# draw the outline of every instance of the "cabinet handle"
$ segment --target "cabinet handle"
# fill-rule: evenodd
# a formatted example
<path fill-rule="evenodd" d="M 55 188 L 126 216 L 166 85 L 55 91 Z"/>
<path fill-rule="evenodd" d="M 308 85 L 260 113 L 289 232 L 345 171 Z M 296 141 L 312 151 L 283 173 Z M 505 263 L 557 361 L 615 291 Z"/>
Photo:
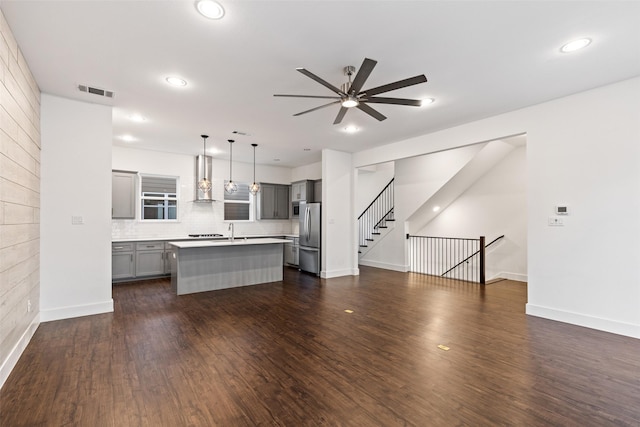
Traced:
<path fill-rule="evenodd" d="M 149 248 L 153 248 L 156 246 L 154 245 L 148 245 L 145 247 Z"/>
<path fill-rule="evenodd" d="M 131 254 L 130 257 L 130 261 L 133 262 L 133 254 Z"/>
<path fill-rule="evenodd" d="M 113 247 L 113 249 L 124 249 L 124 247 Z"/>

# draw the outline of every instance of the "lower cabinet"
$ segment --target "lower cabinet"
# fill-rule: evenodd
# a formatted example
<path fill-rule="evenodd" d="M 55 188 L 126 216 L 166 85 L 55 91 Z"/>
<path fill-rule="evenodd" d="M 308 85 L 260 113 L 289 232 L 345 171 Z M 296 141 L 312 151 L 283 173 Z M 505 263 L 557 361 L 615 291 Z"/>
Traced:
<path fill-rule="evenodd" d="M 165 257 L 164 242 L 141 242 L 136 244 L 136 277 L 160 275 L 164 275 L 165 269 L 164 263 Z"/>
<path fill-rule="evenodd" d="M 112 281 L 117 282 L 138 279 L 142 279 L 155 276 L 162 276 L 170 274 L 171 270 L 170 258 L 171 254 L 171 246 L 167 243 L 163 241 L 154 241 L 150 242 L 124 243 L 112 243 Z"/>
<path fill-rule="evenodd" d="M 164 242 L 164 274 L 169 275 L 171 274 L 171 265 L 172 247 L 168 242 Z"/>
<path fill-rule="evenodd" d="M 299 240 L 296 236 L 296 238 L 291 238 L 293 241 L 293 243 L 288 243 L 284 245 L 284 265 L 295 266 L 299 266 Z"/>
<path fill-rule="evenodd" d="M 133 243 L 122 243 L 120 244 L 112 244 L 112 280 L 128 279 L 135 276 L 134 245 Z"/>

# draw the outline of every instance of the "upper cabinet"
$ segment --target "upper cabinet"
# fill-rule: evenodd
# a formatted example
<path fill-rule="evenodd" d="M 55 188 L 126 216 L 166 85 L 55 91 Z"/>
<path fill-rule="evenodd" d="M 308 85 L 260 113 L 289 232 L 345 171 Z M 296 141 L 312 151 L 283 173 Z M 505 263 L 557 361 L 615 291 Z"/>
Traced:
<path fill-rule="evenodd" d="M 135 200 L 136 178 L 137 174 L 135 172 L 121 171 L 112 171 L 112 219 L 135 219 Z"/>
<path fill-rule="evenodd" d="M 290 200 L 289 195 L 290 187 L 287 185 L 261 183 L 259 214 L 261 220 L 268 219 L 289 219 L 289 210 Z"/>
<path fill-rule="evenodd" d="M 293 182 L 291 186 L 292 190 L 292 202 L 309 201 L 314 201 L 314 182 L 310 180 L 301 181 Z"/>
<path fill-rule="evenodd" d="M 322 180 L 317 180 L 315 181 L 314 182 L 314 194 L 313 201 L 316 202 L 322 202 Z"/>

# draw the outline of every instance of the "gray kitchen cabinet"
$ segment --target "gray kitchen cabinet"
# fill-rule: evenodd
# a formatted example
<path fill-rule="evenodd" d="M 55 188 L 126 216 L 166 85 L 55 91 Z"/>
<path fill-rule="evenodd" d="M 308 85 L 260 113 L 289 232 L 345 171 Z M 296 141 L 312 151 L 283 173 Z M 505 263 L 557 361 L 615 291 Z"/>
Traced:
<path fill-rule="evenodd" d="M 303 181 L 299 181 L 293 182 L 291 186 L 292 190 L 292 202 L 301 201 L 314 201 L 314 185 L 313 181 L 307 180 Z"/>
<path fill-rule="evenodd" d="M 317 180 L 315 181 L 314 182 L 314 193 L 313 202 L 321 202 L 322 200 L 322 180 Z"/>
<path fill-rule="evenodd" d="M 299 262 L 299 239 L 296 237 L 290 239 L 294 241 L 291 243 L 286 243 L 284 246 L 284 265 L 293 266 L 298 266 Z"/>
<path fill-rule="evenodd" d="M 172 247 L 168 242 L 164 242 L 164 274 L 168 275 L 171 274 L 171 263 L 172 251 Z"/>
<path fill-rule="evenodd" d="M 135 199 L 136 179 L 137 175 L 135 172 L 121 171 L 113 171 L 112 172 L 112 219 L 135 219 Z"/>
<path fill-rule="evenodd" d="M 136 277 L 146 276 L 163 275 L 165 274 L 165 242 L 140 242 L 136 244 Z"/>
<path fill-rule="evenodd" d="M 261 184 L 260 201 L 260 205 L 259 209 L 260 215 L 260 219 L 289 219 L 289 185 L 271 184 Z"/>
<path fill-rule="evenodd" d="M 120 280 L 134 278 L 135 276 L 135 262 L 134 245 L 131 243 L 114 243 L 112 246 L 112 280 Z"/>

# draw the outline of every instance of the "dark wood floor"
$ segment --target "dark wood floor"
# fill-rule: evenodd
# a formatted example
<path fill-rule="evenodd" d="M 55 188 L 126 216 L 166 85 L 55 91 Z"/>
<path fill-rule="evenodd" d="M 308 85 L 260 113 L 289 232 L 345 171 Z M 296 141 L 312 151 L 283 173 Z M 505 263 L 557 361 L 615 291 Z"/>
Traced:
<path fill-rule="evenodd" d="M 284 282 L 182 296 L 172 295 L 168 279 L 119 285 L 114 288 L 115 313 L 42 324 L 0 393 L 0 426 L 246 426 L 269 425 L 296 426 L 336 425 L 343 426 L 451 426 L 455 425 L 576 426 L 640 426 L 640 340 L 632 339 L 524 315 L 526 284 L 506 281 L 484 286 L 363 267 L 360 276 L 323 280 L 287 268 Z"/>

